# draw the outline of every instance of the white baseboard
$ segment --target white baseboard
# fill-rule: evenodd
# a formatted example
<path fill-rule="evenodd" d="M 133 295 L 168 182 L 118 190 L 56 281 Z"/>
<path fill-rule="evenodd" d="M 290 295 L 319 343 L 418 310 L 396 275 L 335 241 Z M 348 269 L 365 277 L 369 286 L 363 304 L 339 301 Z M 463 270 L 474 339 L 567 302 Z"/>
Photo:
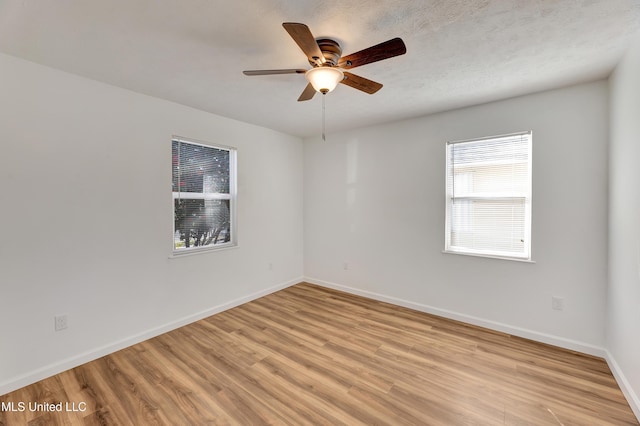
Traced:
<path fill-rule="evenodd" d="M 355 288 L 308 277 L 304 277 L 306 282 L 365 297 L 372 299 L 397 305 L 478 326 L 506 333 L 512 335 L 591 355 L 603 358 L 605 357 L 605 349 L 597 346 L 552 335 L 502 323 L 456 312 L 427 305 Z"/>
<path fill-rule="evenodd" d="M 611 353 L 606 349 L 605 359 L 617 382 L 629 404 L 637 419 L 640 421 L 640 398 L 634 391 Z"/>
<path fill-rule="evenodd" d="M 486 328 L 544 343 L 582 353 L 604 358 L 631 408 L 635 416 L 640 420 L 640 398 L 634 391 L 619 366 L 610 352 L 604 348 L 564 338 L 509 325 L 447 310 L 434 307 L 351 287 L 308 277 L 305 277 L 304 281 L 313 284 L 329 288 L 412 309 Z"/>
<path fill-rule="evenodd" d="M 276 285 L 205 310 L 182 318 L 178 320 L 123 339 L 43 367 L 27 374 L 12 378 L 0 384 L 0 396 L 67 370 L 133 345 L 205 318 L 291 286 L 301 282 L 303 278 L 300 278 Z"/>
<path fill-rule="evenodd" d="M 537 341 L 592 355 L 601 357 L 605 359 L 636 417 L 640 420 L 640 399 L 631 387 L 611 353 L 603 348 L 555 336 L 459 313 L 380 294 L 308 277 L 288 281 L 188 316 L 156 328 L 147 331 L 46 366 L 27 374 L 13 378 L 0 384 L 0 396 L 59 373 L 178 328 L 291 286 L 303 281 L 376 300 L 393 304 L 495 330 Z"/>

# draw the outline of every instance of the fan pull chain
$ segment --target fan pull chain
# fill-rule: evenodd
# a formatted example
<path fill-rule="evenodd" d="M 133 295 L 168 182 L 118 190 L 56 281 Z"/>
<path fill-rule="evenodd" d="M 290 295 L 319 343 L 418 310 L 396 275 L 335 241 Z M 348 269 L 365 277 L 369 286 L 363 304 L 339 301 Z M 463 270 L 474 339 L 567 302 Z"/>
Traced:
<path fill-rule="evenodd" d="M 325 120 L 325 100 L 326 94 L 323 93 L 322 96 L 322 140 L 325 141 L 326 141 L 325 130 L 325 125 L 326 127 Z"/>

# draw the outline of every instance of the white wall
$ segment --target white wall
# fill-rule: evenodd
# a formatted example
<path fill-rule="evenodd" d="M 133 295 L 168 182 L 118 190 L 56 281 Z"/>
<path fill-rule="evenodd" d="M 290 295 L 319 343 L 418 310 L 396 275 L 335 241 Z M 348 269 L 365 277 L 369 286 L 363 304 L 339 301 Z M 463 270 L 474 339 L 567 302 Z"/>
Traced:
<path fill-rule="evenodd" d="M 3 331 L 0 346 L 0 394 L 213 312 L 299 281 L 302 276 L 302 143 L 300 139 L 92 81 L 0 54 L 0 181 L 3 185 L 0 212 L 0 322 Z M 239 172 L 238 248 L 169 260 L 172 241 L 171 161 L 170 144 L 172 134 L 237 147 Z M 55 333 L 52 320 L 56 314 L 68 314 L 69 329 Z"/>
<path fill-rule="evenodd" d="M 0 54 L 0 179 L 4 188 L 0 211 L 0 320 L 4 325 L 0 353 L 0 394 L 185 323 L 299 281 L 304 273 L 308 280 L 602 356 L 607 319 L 607 356 L 629 399 L 640 394 L 640 281 L 640 241 L 638 176 L 640 117 L 640 41 L 627 56 L 611 79 L 610 240 L 607 236 L 608 83 L 599 82 L 327 136 L 327 143 L 311 138 L 303 144 L 296 138 L 92 81 Z M 521 131 L 534 130 L 533 264 L 443 254 L 444 234 L 444 141 Z M 174 135 L 234 146 L 239 150 L 239 248 L 171 260 L 170 138 Z M 69 330 L 53 332 L 53 316 L 68 314 Z M 610 245 L 609 310 L 606 316 L 607 240 Z M 565 298 L 565 311 L 551 311 L 551 295 Z"/>
<path fill-rule="evenodd" d="M 608 358 L 622 388 L 635 411 L 636 416 L 640 419 L 640 39 L 638 39 L 618 66 L 610 79 L 611 98 L 610 175 L 609 246 L 609 271 L 607 339 Z"/>
<path fill-rule="evenodd" d="M 608 89 L 605 80 L 449 112 L 342 133 L 328 134 L 326 143 L 316 139 L 305 140 L 305 217 L 305 276 L 309 281 L 358 293 L 597 355 L 603 355 L 607 264 L 607 187 Z M 528 263 L 444 254 L 445 186 L 445 141 L 533 130 L 533 213 L 532 250 L 534 263 Z M 564 311 L 551 310 L 551 296 L 564 297 Z"/>

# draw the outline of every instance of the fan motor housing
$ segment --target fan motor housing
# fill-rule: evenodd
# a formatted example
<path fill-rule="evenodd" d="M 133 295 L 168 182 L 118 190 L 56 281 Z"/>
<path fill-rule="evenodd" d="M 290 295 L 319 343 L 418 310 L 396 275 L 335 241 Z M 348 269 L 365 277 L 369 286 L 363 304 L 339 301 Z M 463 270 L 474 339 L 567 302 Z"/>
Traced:
<path fill-rule="evenodd" d="M 334 40 L 325 38 L 321 38 L 319 39 L 315 39 L 327 63 L 332 66 L 337 66 L 339 60 L 341 56 L 342 52 L 341 48 L 338 42 Z M 316 66 L 316 64 L 310 60 L 309 61 L 312 66 Z"/>

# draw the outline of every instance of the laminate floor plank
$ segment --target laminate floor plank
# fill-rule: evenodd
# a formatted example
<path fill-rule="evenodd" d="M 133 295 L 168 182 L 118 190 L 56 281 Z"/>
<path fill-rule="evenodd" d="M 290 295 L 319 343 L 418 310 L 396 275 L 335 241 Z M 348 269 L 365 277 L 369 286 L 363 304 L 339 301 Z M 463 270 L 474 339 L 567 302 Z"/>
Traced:
<path fill-rule="evenodd" d="M 19 407 L 18 403 L 84 404 L 82 411 L 1 410 L 0 426 L 27 425 L 138 425 L 432 425 L 557 425 L 639 425 L 604 360 L 521 338 L 319 286 L 301 283 L 143 342 L 0 397 L 4 407 Z"/>

